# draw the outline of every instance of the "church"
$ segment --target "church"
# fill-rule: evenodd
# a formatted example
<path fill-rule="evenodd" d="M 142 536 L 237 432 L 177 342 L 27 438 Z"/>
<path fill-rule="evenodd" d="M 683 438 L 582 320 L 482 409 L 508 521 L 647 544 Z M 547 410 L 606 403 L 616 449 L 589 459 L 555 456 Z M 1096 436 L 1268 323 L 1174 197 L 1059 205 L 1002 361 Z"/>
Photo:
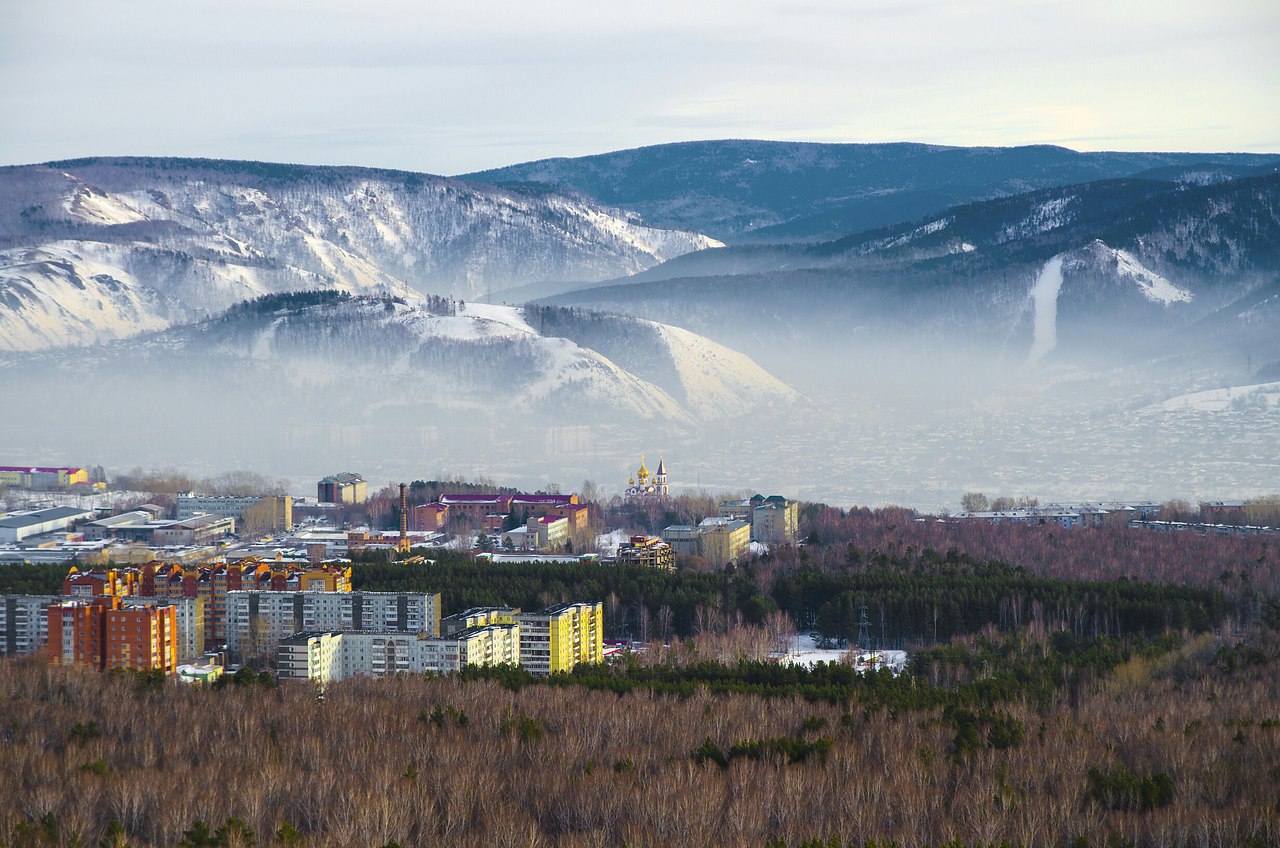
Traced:
<path fill-rule="evenodd" d="M 651 475 L 645 464 L 644 457 L 642 453 L 640 466 L 635 475 L 628 480 L 628 485 L 624 493 L 625 502 L 665 502 L 668 498 L 667 477 L 664 460 L 660 458 L 659 464 L 655 473 Z"/>

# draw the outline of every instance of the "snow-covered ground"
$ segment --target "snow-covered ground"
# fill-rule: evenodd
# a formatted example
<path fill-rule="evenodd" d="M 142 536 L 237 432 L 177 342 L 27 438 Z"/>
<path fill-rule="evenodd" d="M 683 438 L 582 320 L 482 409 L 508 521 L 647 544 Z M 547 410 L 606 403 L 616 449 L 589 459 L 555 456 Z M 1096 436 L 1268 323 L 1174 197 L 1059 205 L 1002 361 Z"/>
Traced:
<path fill-rule="evenodd" d="M 1280 409 L 1280 381 L 1257 384 L 1219 388 L 1177 396 L 1145 408 L 1152 411 L 1171 411 L 1213 413 L 1254 409 Z"/>
<path fill-rule="evenodd" d="M 778 657 L 778 661 L 783 664 L 812 667 L 818 663 L 848 663 L 852 661 L 860 672 L 874 671 L 888 668 L 895 676 L 905 670 L 908 659 L 908 652 L 897 650 L 879 650 L 854 654 L 848 649 L 817 649 L 814 634 L 802 633 L 793 638 L 788 651 Z"/>

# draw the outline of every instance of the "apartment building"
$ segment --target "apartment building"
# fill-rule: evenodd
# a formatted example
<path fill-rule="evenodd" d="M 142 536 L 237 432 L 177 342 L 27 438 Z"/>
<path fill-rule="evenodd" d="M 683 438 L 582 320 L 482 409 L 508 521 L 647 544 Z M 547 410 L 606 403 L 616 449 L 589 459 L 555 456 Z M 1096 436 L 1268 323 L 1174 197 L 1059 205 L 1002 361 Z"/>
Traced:
<path fill-rule="evenodd" d="M 520 658 L 520 627 L 513 622 L 466 628 L 443 637 L 428 638 L 423 634 L 395 632 L 349 631 L 310 631 L 294 634 L 281 640 L 276 656 L 279 679 L 283 681 L 331 682 L 355 676 L 383 677 L 403 673 L 444 673 L 456 671 L 467 665 L 515 664 Z"/>
<path fill-rule="evenodd" d="M 176 607 L 172 605 L 136 604 L 107 611 L 104 617 L 106 652 L 104 669 L 119 668 L 150 671 L 159 670 L 171 674 L 175 672 L 179 663 L 178 654 L 180 641 L 177 634 Z"/>
<path fill-rule="evenodd" d="M 139 670 L 158 670 L 173 674 L 178 664 L 178 639 L 176 613 L 174 606 L 161 607 L 151 604 L 141 604 L 122 609 L 121 598 L 109 595 L 61 602 L 50 605 L 46 611 L 51 663 L 65 665 L 75 665 L 101 670 L 120 668 Z"/>
<path fill-rule="evenodd" d="M 229 593 L 227 607 L 226 644 L 229 651 L 235 654 L 271 650 L 289 636 L 303 632 L 346 631 L 396 632 L 434 636 L 440 633 L 441 596 L 436 593 L 277 591 L 235 590 Z"/>
<path fill-rule="evenodd" d="M 30 654 L 42 649 L 47 644 L 48 628 L 47 610 L 51 606 L 64 600 L 58 596 L 48 595 L 7 595 L 0 598 L 0 656 L 17 656 Z"/>
<path fill-rule="evenodd" d="M 579 663 L 598 663 L 603 661 L 603 619 L 600 602 L 560 604 L 537 612 L 522 613 L 514 617 L 520 628 L 520 664 L 532 673 L 545 675 L 569 671 Z"/>
<path fill-rule="evenodd" d="M 231 517 L 240 525 L 245 525 L 254 530 L 270 530 L 287 532 L 293 530 L 293 500 L 291 496 L 221 496 L 199 495 L 190 492 L 177 494 L 177 519 L 184 520 L 202 514 L 207 514 Z"/>
<path fill-rule="evenodd" d="M 321 479 L 317 485 L 317 501 L 321 503 L 348 504 L 359 504 L 367 501 L 367 483 L 360 475 L 348 472 L 344 472 Z"/>

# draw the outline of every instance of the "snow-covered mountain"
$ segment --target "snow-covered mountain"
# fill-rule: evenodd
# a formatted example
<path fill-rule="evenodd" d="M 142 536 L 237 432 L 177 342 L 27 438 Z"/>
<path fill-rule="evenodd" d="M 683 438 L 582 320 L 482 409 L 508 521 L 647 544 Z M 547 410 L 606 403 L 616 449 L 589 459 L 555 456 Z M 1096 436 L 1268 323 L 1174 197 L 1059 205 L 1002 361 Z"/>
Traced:
<path fill-rule="evenodd" d="M 221 386 L 270 386 L 274 401 L 287 400 L 301 410 L 332 396 L 354 394 L 360 407 L 422 406 L 490 417 L 515 411 L 554 418 L 564 413 L 572 420 L 645 420 L 697 425 L 796 400 L 797 394 L 746 356 L 690 332 L 652 322 L 594 313 L 588 315 L 563 310 L 557 325 L 588 320 L 612 337 L 615 358 L 549 329 L 535 329 L 530 318 L 545 323 L 544 310 L 528 316 L 522 308 L 469 303 L 434 296 L 411 302 L 391 297 L 352 296 L 324 291 L 270 296 L 237 305 L 220 317 L 83 350 L 10 355 L 8 365 L 34 364 L 39 371 L 75 373 L 78 379 L 109 383 L 126 375 L 151 389 L 203 380 L 212 373 Z M 0 380 L 14 372 L 0 365 Z"/>
<path fill-rule="evenodd" d="M 0 349 L 33 350 L 62 345 L 85 345 L 209 317 L 239 302 L 272 293 L 321 289 L 408 297 L 416 291 L 436 291 L 467 299 L 542 280 L 590 280 L 631 274 L 688 251 L 717 246 L 718 242 L 695 233 L 649 228 L 634 214 L 540 189 L 511 190 L 426 175 L 355 168 L 330 168 L 213 161 L 138 158 L 84 160 L 0 169 Z"/>

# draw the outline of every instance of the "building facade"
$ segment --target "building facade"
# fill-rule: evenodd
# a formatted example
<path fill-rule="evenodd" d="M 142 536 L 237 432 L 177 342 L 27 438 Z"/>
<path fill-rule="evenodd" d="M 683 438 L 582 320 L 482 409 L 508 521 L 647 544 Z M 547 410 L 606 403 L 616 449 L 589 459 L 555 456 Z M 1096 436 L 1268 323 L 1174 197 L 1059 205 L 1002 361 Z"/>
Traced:
<path fill-rule="evenodd" d="M 89 483 L 88 471 L 84 468 L 60 467 L 0 466 L 0 484 L 29 489 L 46 489 L 67 488 L 73 485 Z"/>
<path fill-rule="evenodd" d="M 668 498 L 668 488 L 665 461 L 661 458 L 656 472 L 651 476 L 642 454 L 640 465 L 635 474 L 628 481 L 627 487 L 624 491 L 624 499 L 629 502 L 665 502 Z"/>
<path fill-rule="evenodd" d="M 614 562 L 621 565 L 636 565 L 670 571 L 675 569 L 675 553 L 671 544 L 656 536 L 636 535 L 620 545 L 614 557 Z"/>
<path fill-rule="evenodd" d="M 603 661 L 603 620 L 601 603 L 584 603 L 562 604 L 537 612 L 522 613 L 514 617 L 520 628 L 520 664 L 532 673 L 544 675 L 570 671 L 579 663 L 599 663 Z"/>
<path fill-rule="evenodd" d="M 344 472 L 321 479 L 317 485 L 317 501 L 321 503 L 350 504 L 366 503 L 368 496 L 366 482 L 360 475 L 348 472 Z"/>
<path fill-rule="evenodd" d="M 310 631 L 291 635 L 281 640 L 277 655 L 278 674 L 282 681 L 304 681 L 326 683 L 356 676 L 384 677 L 402 673 L 444 673 L 455 672 L 468 665 L 516 664 L 520 658 L 520 626 L 509 622 L 468 627 L 445 636 L 429 637 L 422 633 L 374 631 Z"/>
<path fill-rule="evenodd" d="M 7 595 L 0 598 L 0 655 L 9 656 L 27 655 L 43 649 L 48 641 L 48 608 L 64 599 L 50 595 Z"/>
<path fill-rule="evenodd" d="M 287 637 L 302 632 L 346 631 L 396 632 L 434 636 L 440 633 L 441 596 L 437 593 L 277 591 L 233 590 L 228 594 L 227 632 L 226 643 L 229 652 L 238 655 L 271 651 Z"/>
<path fill-rule="evenodd" d="M 248 524 L 255 530 L 291 531 L 293 527 L 293 500 L 291 496 L 247 496 L 241 497 L 196 495 L 192 493 L 180 493 L 177 497 L 177 520 L 185 520 L 200 514 L 208 514 L 230 517 L 244 525 L 247 513 L 249 517 Z"/>

